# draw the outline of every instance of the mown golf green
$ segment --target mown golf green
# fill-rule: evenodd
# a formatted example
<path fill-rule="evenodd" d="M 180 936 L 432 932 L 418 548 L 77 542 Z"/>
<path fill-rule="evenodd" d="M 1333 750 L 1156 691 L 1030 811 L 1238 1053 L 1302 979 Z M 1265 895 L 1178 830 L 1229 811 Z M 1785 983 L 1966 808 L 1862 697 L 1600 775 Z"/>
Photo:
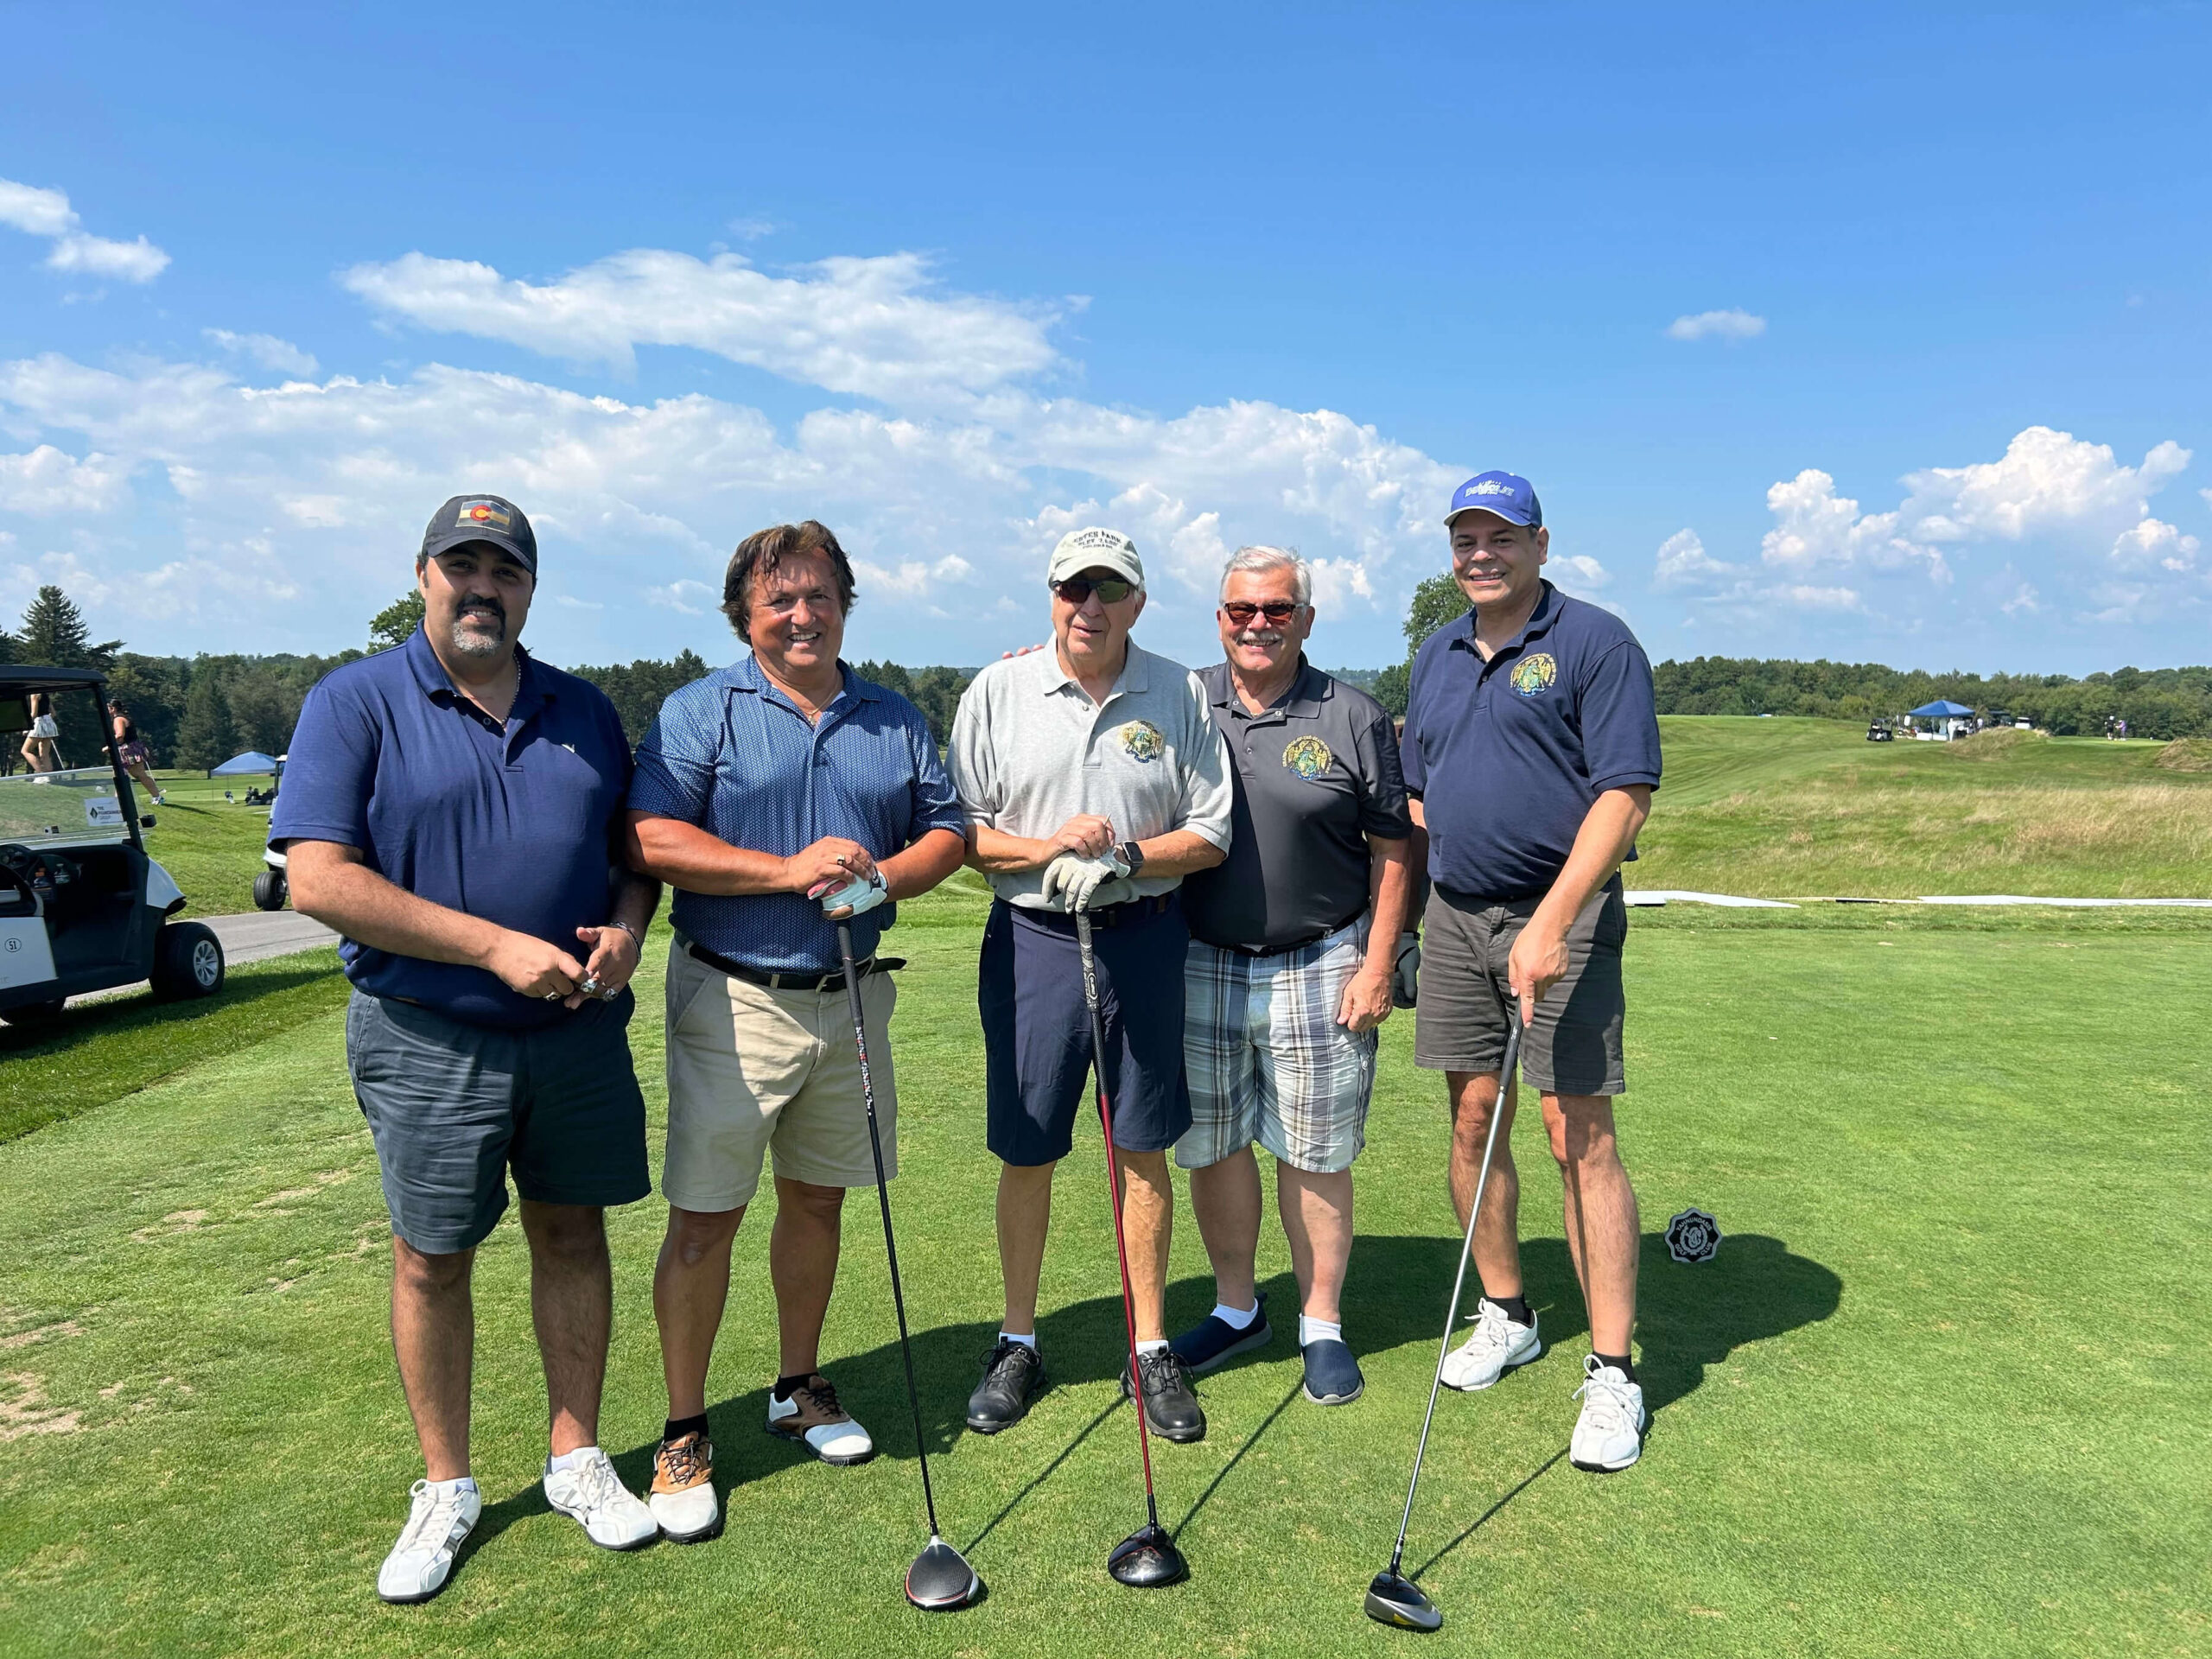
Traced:
<path fill-rule="evenodd" d="M 370 1144 L 343 1077 L 341 1022 L 313 956 L 268 965 L 182 1025 L 125 1002 L 0 1055 L 0 1082 L 29 1101 L 67 1089 L 70 1115 L 0 1146 L 0 1650 L 10 1653 L 1342 1653 L 1422 1643 L 1361 1617 L 1364 1584 L 1387 1560 L 1453 1266 L 1440 1086 L 1410 1065 L 1410 1019 L 1390 1021 L 1359 1193 L 1346 1333 L 1368 1370 L 1367 1396 L 1334 1411 L 1303 1401 L 1291 1340 L 1201 1382 L 1211 1431 L 1199 1446 L 1156 1448 L 1162 1510 L 1194 1567 L 1187 1585 L 1136 1592 L 1105 1577 L 1106 1550 L 1143 1518 L 1132 1414 L 1117 1402 L 1121 1314 L 1095 1128 L 1060 1175 L 1041 1331 L 1056 1389 L 1023 1425 L 993 1440 L 965 1433 L 960 1410 L 998 1311 L 973 968 L 983 899 L 969 875 L 901 912 L 899 1236 L 943 1519 L 990 1586 L 981 1606 L 946 1616 L 910 1610 L 898 1586 L 925 1533 L 878 1223 L 868 1194 L 854 1195 L 825 1365 L 884 1449 L 872 1465 L 833 1471 L 760 1432 L 775 1354 L 764 1255 L 770 1199 L 747 1221 L 709 1396 L 730 1525 L 715 1542 L 607 1555 L 542 1501 L 543 1410 L 518 1230 L 505 1222 L 480 1256 L 474 1459 L 487 1510 L 448 1590 L 423 1608 L 385 1608 L 372 1586 L 419 1467 L 384 1332 L 389 1237 Z M 2212 1225 L 2212 1056 L 2199 1032 L 2212 981 L 2202 912 L 1946 912 L 1823 906 L 1793 912 L 1637 913 L 1624 1141 L 1645 1211 L 1639 1360 L 1656 1417 L 1642 1464 L 1611 1478 L 1572 1471 L 1564 1457 L 1586 1330 L 1560 1241 L 1556 1181 L 1536 1141 L 1521 1136 L 1529 1290 L 1556 1351 L 1484 1395 L 1444 1396 L 1406 1559 L 1446 1614 L 1438 1650 L 1497 1655 L 2190 1653 L 2212 1647 L 2202 1578 L 2209 1554 L 2205 1247 Z M 613 1217 L 618 1318 L 602 1440 L 641 1486 L 664 1407 L 647 1287 L 662 1217 L 652 1200 Z M 1713 1263 L 1675 1265 L 1658 1241 L 1668 1214 L 1694 1203 L 1728 1235 Z M 1179 1214 L 1170 1321 L 1199 1318 L 1211 1289 L 1186 1207 Z M 658 938 L 632 1034 L 658 1136 Z M 1261 1265 L 1281 1332 L 1294 1307 L 1286 1253 L 1270 1217 Z M 1715 729 L 1713 769 L 1783 721 L 1669 722 Z M 1706 800 L 1791 797 L 1794 777 L 1713 784 Z M 1695 810 L 1696 766 L 1682 754 L 1681 811 Z"/>

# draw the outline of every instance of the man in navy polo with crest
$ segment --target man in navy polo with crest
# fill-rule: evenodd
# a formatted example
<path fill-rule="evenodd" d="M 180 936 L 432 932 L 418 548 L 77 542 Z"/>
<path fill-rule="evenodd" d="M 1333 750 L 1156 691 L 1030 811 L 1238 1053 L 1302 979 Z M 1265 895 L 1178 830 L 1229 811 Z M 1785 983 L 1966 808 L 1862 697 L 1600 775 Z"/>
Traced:
<path fill-rule="evenodd" d="M 1624 1092 L 1622 957 L 1627 918 L 1619 878 L 1660 779 L 1661 759 L 1650 665 L 1628 626 L 1611 613 L 1561 594 L 1541 575 L 1550 542 L 1537 496 L 1525 478 L 1492 471 L 1462 484 L 1447 515 L 1452 573 L 1471 608 L 1425 640 L 1414 660 L 1402 760 L 1433 891 L 1427 908 L 1415 1042 L 1416 1065 L 1446 1073 L 1454 1124 L 1449 1184 L 1464 1225 L 1492 1111 L 1506 1114 L 1472 1249 L 1484 1289 L 1472 1335 L 1446 1361 L 1442 1380 L 1463 1390 L 1486 1389 L 1542 1351 L 1522 1276 L 1517 1239 L 1518 1179 L 1508 1141 L 1516 1096 L 1498 1077 L 1510 1019 L 1525 1026 L 1520 1069 L 1539 1094 L 1550 1148 L 1563 1174 L 1567 1237 L 1581 1282 L 1592 1335 L 1569 1458 L 1578 1468 L 1613 1471 L 1636 1462 L 1647 1419 L 1631 1355 L 1639 1232 L 1636 1198 L 1618 1152 L 1611 1099 Z"/>

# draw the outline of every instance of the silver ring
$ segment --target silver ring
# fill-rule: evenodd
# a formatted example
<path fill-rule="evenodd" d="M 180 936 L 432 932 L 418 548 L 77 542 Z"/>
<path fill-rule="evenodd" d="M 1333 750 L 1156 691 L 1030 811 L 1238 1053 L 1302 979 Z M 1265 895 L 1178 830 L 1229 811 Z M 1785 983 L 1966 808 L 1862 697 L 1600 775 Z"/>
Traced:
<path fill-rule="evenodd" d="M 602 988 L 601 982 L 596 976 L 588 976 L 580 983 L 578 988 L 587 995 L 598 995 Z"/>
<path fill-rule="evenodd" d="M 556 990 L 544 993 L 543 1000 L 559 1000 L 563 994 Z"/>

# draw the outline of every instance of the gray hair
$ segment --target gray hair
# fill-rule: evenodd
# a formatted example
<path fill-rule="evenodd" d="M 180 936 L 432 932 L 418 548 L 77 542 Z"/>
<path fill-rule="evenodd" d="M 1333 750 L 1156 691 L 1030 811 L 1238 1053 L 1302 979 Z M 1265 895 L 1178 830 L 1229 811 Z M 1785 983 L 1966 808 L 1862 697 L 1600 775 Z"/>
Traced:
<path fill-rule="evenodd" d="M 1309 563 L 1294 550 L 1263 544 L 1243 546 L 1230 557 L 1224 569 L 1221 588 L 1224 595 L 1229 576 L 1241 571 L 1261 571 L 1287 568 L 1292 572 L 1297 601 L 1301 607 L 1310 607 L 1312 601 L 1312 582 Z"/>

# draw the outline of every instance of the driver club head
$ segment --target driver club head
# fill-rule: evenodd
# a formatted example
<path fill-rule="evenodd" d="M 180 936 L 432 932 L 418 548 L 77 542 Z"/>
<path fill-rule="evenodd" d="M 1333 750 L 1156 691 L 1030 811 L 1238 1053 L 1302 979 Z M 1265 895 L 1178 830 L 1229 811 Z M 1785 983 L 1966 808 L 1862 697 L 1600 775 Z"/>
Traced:
<path fill-rule="evenodd" d="M 960 1551 L 941 1538 L 933 1535 L 926 1547 L 910 1566 L 905 1581 L 905 1596 L 914 1606 L 928 1611 L 950 1611 L 970 1605 L 981 1598 L 984 1589 L 980 1579 Z"/>
<path fill-rule="evenodd" d="M 1135 1587 L 1161 1587 L 1179 1582 L 1189 1576 L 1188 1564 L 1167 1532 L 1155 1522 L 1150 1522 L 1117 1544 L 1109 1555 L 1109 1573 L 1118 1583 Z"/>
<path fill-rule="evenodd" d="M 1394 1627 L 1433 1632 L 1441 1627 L 1441 1613 L 1414 1582 L 1396 1571 L 1386 1570 L 1373 1580 L 1365 1598 L 1364 1611 L 1369 1618 Z"/>

